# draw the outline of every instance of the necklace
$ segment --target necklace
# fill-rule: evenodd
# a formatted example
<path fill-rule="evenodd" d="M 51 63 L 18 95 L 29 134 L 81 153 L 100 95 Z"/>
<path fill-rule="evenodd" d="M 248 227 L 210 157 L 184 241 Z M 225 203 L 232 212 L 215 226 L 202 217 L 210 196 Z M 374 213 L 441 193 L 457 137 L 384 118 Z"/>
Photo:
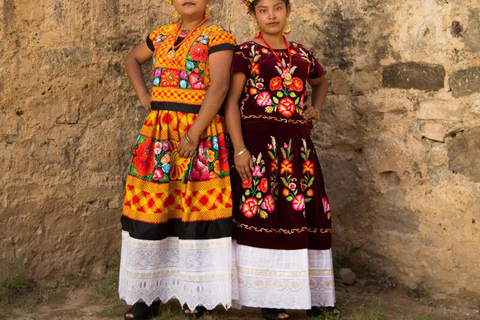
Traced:
<path fill-rule="evenodd" d="M 277 59 L 280 63 L 282 67 L 285 72 L 284 83 L 286 86 L 290 86 L 292 83 L 292 76 L 291 72 L 292 66 L 292 60 L 290 47 L 285 36 L 283 36 L 286 47 L 287 47 L 289 59 L 289 63 L 288 68 L 284 65 L 282 61 L 278 55 L 270 45 L 265 40 L 260 31 L 259 36 L 259 37 L 265 44 L 274 54 Z"/>
<path fill-rule="evenodd" d="M 187 40 L 189 36 L 195 32 L 208 18 L 206 16 L 196 27 L 188 32 L 183 41 L 181 41 L 178 45 L 174 45 L 177 41 L 180 34 L 181 24 L 180 22 L 175 33 L 175 40 L 166 57 L 167 61 L 170 61 L 174 59 L 176 54 L 176 50 Z"/>

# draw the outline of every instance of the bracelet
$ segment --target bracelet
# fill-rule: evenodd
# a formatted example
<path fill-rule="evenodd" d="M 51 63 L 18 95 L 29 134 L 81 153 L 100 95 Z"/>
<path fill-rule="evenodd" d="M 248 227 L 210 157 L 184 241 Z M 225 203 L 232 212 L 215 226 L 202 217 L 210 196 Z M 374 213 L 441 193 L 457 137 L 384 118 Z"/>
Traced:
<path fill-rule="evenodd" d="M 233 156 L 236 157 L 237 157 L 241 155 L 248 150 L 246 149 L 248 148 L 245 148 L 239 152 L 238 153 Z"/>
<path fill-rule="evenodd" d="M 183 136 L 184 141 L 188 144 L 192 146 L 197 144 L 199 141 L 198 139 L 196 142 L 192 141 L 188 135 L 188 130 Z"/>
<path fill-rule="evenodd" d="M 150 93 L 148 93 L 140 99 L 141 101 L 142 103 L 143 101 L 143 99 L 148 96 L 150 96 Z"/>

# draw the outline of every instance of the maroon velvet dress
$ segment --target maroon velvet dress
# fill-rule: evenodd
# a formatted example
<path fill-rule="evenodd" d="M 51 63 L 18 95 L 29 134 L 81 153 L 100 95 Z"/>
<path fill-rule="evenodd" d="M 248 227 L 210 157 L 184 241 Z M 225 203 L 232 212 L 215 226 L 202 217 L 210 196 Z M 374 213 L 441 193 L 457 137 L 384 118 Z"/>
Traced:
<path fill-rule="evenodd" d="M 330 209 L 320 165 L 310 135 L 313 123 L 304 119 L 302 115 L 308 96 L 306 89 L 308 79 L 320 78 L 324 71 L 313 55 L 300 44 L 290 43 L 292 62 L 292 82 L 284 81 L 286 72 L 271 50 L 250 40 L 242 44 L 234 55 L 232 72 L 243 72 L 248 78 L 239 102 L 244 141 L 255 163 L 251 181 L 242 181 L 235 169 L 231 172 L 234 223 L 233 236 L 236 241 L 234 248 L 237 270 L 237 303 L 243 306 L 296 309 L 308 309 L 312 306 L 334 306 L 335 298 L 331 250 L 331 230 Z M 276 50 L 284 66 L 288 66 L 288 50 Z"/>

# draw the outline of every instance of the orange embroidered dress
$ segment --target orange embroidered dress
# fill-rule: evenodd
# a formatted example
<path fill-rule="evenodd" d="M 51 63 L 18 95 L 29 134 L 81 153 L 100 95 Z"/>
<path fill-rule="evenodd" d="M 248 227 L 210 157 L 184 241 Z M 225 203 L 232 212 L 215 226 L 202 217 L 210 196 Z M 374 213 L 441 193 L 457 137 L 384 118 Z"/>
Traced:
<path fill-rule="evenodd" d="M 153 31 L 147 38 L 147 44 L 153 53 L 152 111 L 145 120 L 134 149 L 131 163 L 128 170 L 122 220 L 122 243 L 119 290 L 120 297 L 130 305 L 140 301 L 150 304 L 156 300 L 167 301 L 173 297 L 193 308 L 199 304 L 211 309 L 220 304 L 229 307 L 231 303 L 231 224 L 232 209 L 228 157 L 228 142 L 224 132 L 224 118 L 218 114 L 214 117 L 201 136 L 196 152 L 192 158 L 181 158 L 177 151 L 180 139 L 195 120 L 210 84 L 209 73 L 209 55 L 220 50 L 233 50 L 236 44 L 233 36 L 220 26 L 214 25 L 199 28 L 190 34 L 183 31 L 177 39 L 178 24 L 170 24 Z M 176 40 L 180 45 L 173 60 L 169 61 L 166 56 Z"/>

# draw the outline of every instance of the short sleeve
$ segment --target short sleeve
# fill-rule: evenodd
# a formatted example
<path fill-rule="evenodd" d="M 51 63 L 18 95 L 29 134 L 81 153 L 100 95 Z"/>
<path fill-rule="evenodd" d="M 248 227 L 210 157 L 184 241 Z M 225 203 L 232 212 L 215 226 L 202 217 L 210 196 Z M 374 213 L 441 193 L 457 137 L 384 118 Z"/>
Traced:
<path fill-rule="evenodd" d="M 309 79 L 316 79 L 321 78 L 324 74 L 324 70 L 322 66 L 310 52 L 308 52 L 309 58 L 311 62 L 309 69 Z"/>
<path fill-rule="evenodd" d="M 211 54 L 215 52 L 226 50 L 235 50 L 236 45 L 236 41 L 232 34 L 229 32 L 225 30 L 220 30 L 216 32 L 215 32 L 211 38 L 210 37 L 209 48 L 209 54 Z"/>
<path fill-rule="evenodd" d="M 153 32 L 148 35 L 146 39 L 146 43 L 149 48 L 152 52 L 155 51 L 155 46 L 154 44 L 157 38 L 161 32 L 161 28 L 154 30 Z"/>
<path fill-rule="evenodd" d="M 248 55 L 249 51 L 248 49 L 237 49 L 235 52 L 232 63 L 231 73 L 233 74 L 237 72 L 241 72 L 245 74 L 248 78 L 251 74 L 251 62 Z"/>

